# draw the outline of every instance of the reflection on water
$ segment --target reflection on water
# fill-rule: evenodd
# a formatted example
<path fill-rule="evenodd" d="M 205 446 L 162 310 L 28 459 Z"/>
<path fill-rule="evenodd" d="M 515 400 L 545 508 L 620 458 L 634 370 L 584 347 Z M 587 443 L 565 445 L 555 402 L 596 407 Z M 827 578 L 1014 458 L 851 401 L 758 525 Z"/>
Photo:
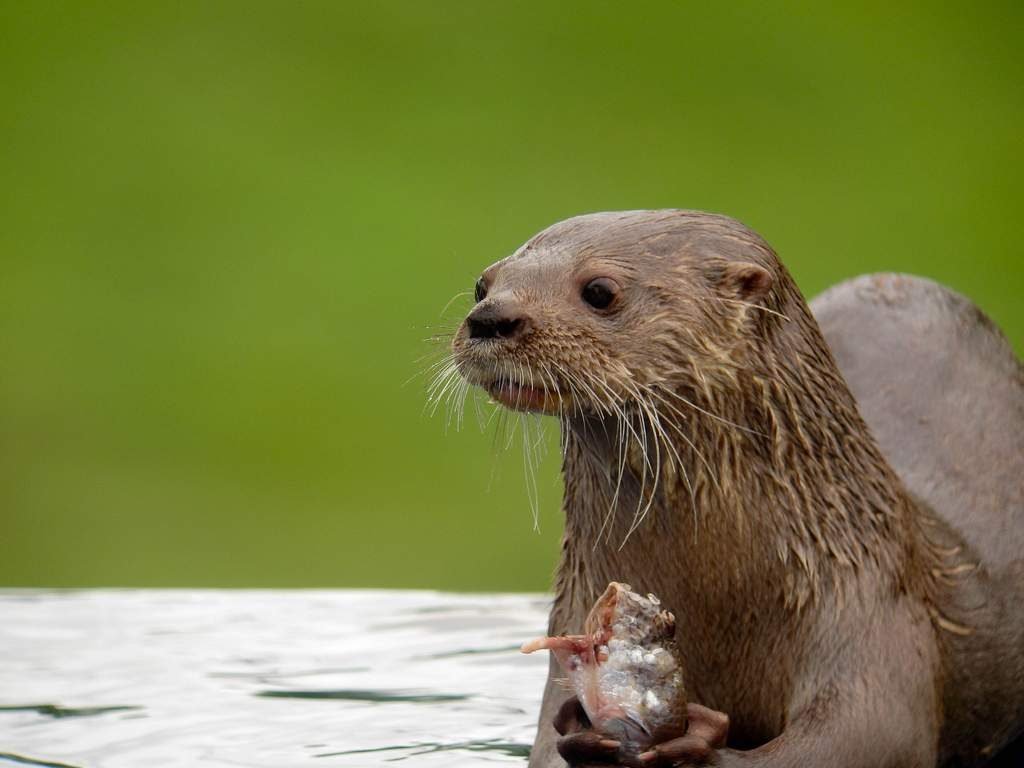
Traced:
<path fill-rule="evenodd" d="M 58 706 L 51 704 L 14 706 L 0 706 L 0 712 L 23 711 L 29 711 L 55 718 L 70 717 L 84 717 L 112 712 L 140 709 L 140 707 L 128 706 L 82 707 L 75 708 Z"/>
<path fill-rule="evenodd" d="M 67 768 L 216 765 L 231 766 L 375 766 L 415 759 L 415 765 L 469 766 L 484 763 L 523 764 L 529 752 L 547 666 L 545 658 L 518 654 L 518 644 L 545 631 L 547 606 L 544 597 L 508 595 L 475 596 L 393 591 L 88 591 L 0 591 L 0 766 L 28 765 Z"/>
<path fill-rule="evenodd" d="M 271 690 L 261 691 L 255 695 L 266 697 L 312 699 L 341 699 L 353 701 L 376 702 L 404 702 L 433 703 L 445 701 L 454 701 L 467 700 L 471 698 L 471 694 L 450 694 L 420 693 L 397 691 L 367 690 L 326 690 L 320 691 L 298 690 Z"/>

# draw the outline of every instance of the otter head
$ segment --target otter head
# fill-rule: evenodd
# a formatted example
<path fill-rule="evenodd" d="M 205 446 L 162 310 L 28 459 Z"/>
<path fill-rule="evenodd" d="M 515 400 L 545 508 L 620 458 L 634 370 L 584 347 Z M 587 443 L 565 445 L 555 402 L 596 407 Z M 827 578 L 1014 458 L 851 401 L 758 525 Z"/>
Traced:
<path fill-rule="evenodd" d="M 492 398 L 508 408 L 551 414 L 614 415 L 654 388 L 730 376 L 742 363 L 743 351 L 755 335 L 749 308 L 770 305 L 780 266 L 770 248 L 755 234 L 730 218 L 687 211 L 638 211 L 584 215 L 561 222 L 536 235 L 510 256 L 486 268 L 476 284 L 475 305 L 453 338 L 453 356 L 465 380 L 486 390 Z"/>

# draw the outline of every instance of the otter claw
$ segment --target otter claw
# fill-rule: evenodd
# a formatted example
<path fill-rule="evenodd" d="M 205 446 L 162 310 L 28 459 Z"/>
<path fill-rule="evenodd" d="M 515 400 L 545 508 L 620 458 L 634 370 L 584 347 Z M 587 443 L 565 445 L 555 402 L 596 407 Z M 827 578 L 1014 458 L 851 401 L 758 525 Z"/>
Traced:
<path fill-rule="evenodd" d="M 609 739 L 594 731 L 582 731 L 564 737 L 558 741 L 556 746 L 559 753 L 566 762 L 572 766 L 588 765 L 594 763 L 601 763 L 606 764 L 619 762 L 619 750 L 621 743 L 617 740 Z"/>
<path fill-rule="evenodd" d="M 725 746 L 729 724 L 728 715 L 690 702 L 687 707 L 688 728 L 686 734 L 680 737 L 659 743 L 651 749 L 640 754 L 638 758 L 644 766 L 670 766 L 680 762 L 704 764 L 716 749 Z"/>

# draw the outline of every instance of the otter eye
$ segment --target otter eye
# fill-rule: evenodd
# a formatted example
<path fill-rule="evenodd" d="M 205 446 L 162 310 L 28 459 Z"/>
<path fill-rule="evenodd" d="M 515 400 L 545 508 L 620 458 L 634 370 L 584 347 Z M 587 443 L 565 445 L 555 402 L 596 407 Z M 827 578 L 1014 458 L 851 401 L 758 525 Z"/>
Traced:
<path fill-rule="evenodd" d="M 483 277 L 480 277 L 476 283 L 475 288 L 475 301 L 478 303 L 482 301 L 487 295 L 487 288 Z"/>
<path fill-rule="evenodd" d="M 581 293 L 583 300 L 592 307 L 599 310 L 604 310 L 611 306 L 617 297 L 618 293 L 618 286 L 611 280 L 607 278 L 596 278 L 585 285 Z"/>

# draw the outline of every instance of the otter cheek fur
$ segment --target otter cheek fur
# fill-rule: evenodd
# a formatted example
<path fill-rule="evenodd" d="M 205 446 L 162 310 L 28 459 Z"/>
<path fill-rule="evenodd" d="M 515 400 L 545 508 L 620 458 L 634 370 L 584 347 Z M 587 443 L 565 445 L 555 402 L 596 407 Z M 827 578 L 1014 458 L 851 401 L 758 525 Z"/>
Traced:
<path fill-rule="evenodd" d="M 968 300 L 916 277 L 876 276 L 833 289 L 818 305 L 829 328 L 828 342 L 784 265 L 760 236 L 730 218 L 690 211 L 635 211 L 585 215 L 555 224 L 482 273 L 476 303 L 453 339 L 453 359 L 463 377 L 506 407 L 558 416 L 563 453 L 565 530 L 548 635 L 580 634 L 589 609 L 610 581 L 624 581 L 673 605 L 678 621 L 676 640 L 690 700 L 729 715 L 728 745 L 714 750 L 717 765 L 971 766 L 1024 754 L 1024 536 L 1024 371 L 1004 338 Z M 546 690 L 530 766 L 564 766 L 552 720 L 569 696 L 554 666 Z M 680 760 L 699 758 L 669 743 L 664 754 Z M 849 386 L 871 406 L 866 424 Z M 959 446 L 967 458 L 950 458 L 949 445 Z M 964 460 L 976 469 L 966 475 L 955 468 Z M 839 372 L 829 345 L 842 352 Z M 595 756 L 569 754 L 579 764 Z"/>

